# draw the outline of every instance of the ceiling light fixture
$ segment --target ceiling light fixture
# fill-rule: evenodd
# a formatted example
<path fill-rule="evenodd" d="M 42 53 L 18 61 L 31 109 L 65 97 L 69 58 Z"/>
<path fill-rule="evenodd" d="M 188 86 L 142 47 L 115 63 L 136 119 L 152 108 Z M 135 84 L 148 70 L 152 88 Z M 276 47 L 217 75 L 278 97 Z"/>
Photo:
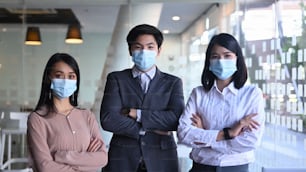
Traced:
<path fill-rule="evenodd" d="M 83 41 L 81 33 L 81 29 L 80 25 L 69 25 L 68 28 L 65 42 L 69 44 L 79 44 L 83 43 Z"/>
<path fill-rule="evenodd" d="M 164 30 L 163 31 L 164 34 L 169 34 L 170 31 L 166 29 Z"/>
<path fill-rule="evenodd" d="M 174 21 L 179 21 L 180 19 L 180 17 L 178 16 L 173 16 L 172 19 Z"/>
<path fill-rule="evenodd" d="M 27 30 L 25 42 L 26 45 L 41 45 L 42 43 L 40 35 L 39 27 L 28 27 Z"/>

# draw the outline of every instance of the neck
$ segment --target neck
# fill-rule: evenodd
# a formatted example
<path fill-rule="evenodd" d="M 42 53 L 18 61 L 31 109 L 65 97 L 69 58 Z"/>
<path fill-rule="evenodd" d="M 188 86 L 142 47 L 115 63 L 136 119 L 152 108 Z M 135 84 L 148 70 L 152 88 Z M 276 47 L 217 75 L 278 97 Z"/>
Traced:
<path fill-rule="evenodd" d="M 56 109 L 56 111 L 60 113 L 65 115 L 69 114 L 70 111 L 74 108 L 70 103 L 69 98 L 61 99 L 54 98 L 53 101 L 54 101 L 54 105 Z"/>
<path fill-rule="evenodd" d="M 231 78 L 230 78 L 226 80 L 221 80 L 217 79 L 216 81 L 218 89 L 222 92 L 224 88 L 228 86 L 230 84 L 231 80 Z"/>

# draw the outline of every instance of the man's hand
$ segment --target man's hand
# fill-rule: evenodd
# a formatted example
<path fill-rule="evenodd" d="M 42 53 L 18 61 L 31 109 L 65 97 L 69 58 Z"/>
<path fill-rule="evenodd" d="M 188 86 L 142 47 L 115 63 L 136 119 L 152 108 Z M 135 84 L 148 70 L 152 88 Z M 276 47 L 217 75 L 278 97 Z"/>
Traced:
<path fill-rule="evenodd" d="M 122 108 L 121 110 L 121 114 L 122 114 L 128 117 L 132 117 L 131 118 L 136 120 L 137 118 L 137 110 L 132 108 Z"/>
<path fill-rule="evenodd" d="M 136 120 L 137 118 L 137 110 L 132 108 L 131 108 L 129 113 L 128 116 L 131 117 L 131 118 Z"/>

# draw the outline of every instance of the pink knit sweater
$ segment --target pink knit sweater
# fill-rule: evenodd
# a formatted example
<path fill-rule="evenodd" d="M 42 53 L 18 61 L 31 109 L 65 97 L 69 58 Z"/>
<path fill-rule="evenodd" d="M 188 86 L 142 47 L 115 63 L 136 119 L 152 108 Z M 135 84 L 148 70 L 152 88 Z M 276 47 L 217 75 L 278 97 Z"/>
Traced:
<path fill-rule="evenodd" d="M 34 171 L 45 172 L 94 172 L 106 165 L 108 159 L 107 157 L 107 153 L 104 142 L 100 150 L 96 152 L 87 152 L 87 149 L 92 138 L 98 138 L 102 140 L 101 133 L 96 119 L 91 111 L 74 108 L 67 116 L 56 112 L 50 112 L 46 115 L 42 115 L 47 113 L 43 111 L 37 113 L 33 112 L 29 115 L 28 122 L 27 138 L 29 150 Z"/>

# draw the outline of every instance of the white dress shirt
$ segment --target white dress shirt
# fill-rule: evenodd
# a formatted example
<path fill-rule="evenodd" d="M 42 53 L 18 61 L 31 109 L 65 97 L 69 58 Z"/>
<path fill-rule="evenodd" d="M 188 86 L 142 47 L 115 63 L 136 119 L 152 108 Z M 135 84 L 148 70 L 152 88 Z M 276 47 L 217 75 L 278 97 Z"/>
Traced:
<path fill-rule="evenodd" d="M 215 84 L 207 93 L 201 85 L 193 89 L 187 103 L 184 111 L 179 121 L 178 132 L 179 143 L 184 144 L 193 148 L 190 154 L 190 158 L 194 161 L 201 164 L 217 166 L 228 166 L 241 165 L 253 162 L 255 160 L 254 149 L 259 145 L 263 133 L 265 116 L 264 113 L 264 102 L 262 93 L 260 89 L 252 85 L 246 85 L 239 89 L 235 88 L 233 83 L 224 88 L 222 92 L 219 91 Z M 230 140 L 226 140 L 216 141 L 217 136 L 219 131 L 226 127 L 231 127 L 245 116 L 254 113 L 258 113 L 254 118 L 261 126 L 256 130 L 251 131 L 247 130 L 243 131 L 240 135 Z M 201 129 L 193 126 L 191 120 L 192 114 L 197 114 L 201 116 L 203 125 L 207 129 Z"/>

